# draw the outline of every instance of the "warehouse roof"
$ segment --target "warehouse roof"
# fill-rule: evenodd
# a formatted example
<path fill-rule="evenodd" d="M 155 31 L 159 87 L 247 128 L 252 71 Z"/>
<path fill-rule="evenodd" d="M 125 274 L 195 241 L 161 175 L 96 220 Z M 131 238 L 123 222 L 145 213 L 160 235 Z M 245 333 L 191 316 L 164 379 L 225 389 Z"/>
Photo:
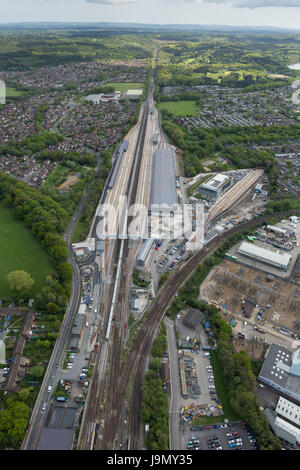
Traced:
<path fill-rule="evenodd" d="M 198 326 L 201 321 L 203 321 L 204 316 L 202 312 L 201 311 L 197 309 L 191 308 L 185 316 L 183 320 L 183 324 L 188 327 L 194 329 Z"/>
<path fill-rule="evenodd" d="M 300 441 L 300 429 L 299 429 L 295 426 L 291 424 L 279 417 L 276 417 L 275 421 L 275 425 L 277 426 L 291 435 L 295 437 L 297 442 L 299 443 Z"/>
<path fill-rule="evenodd" d="M 149 253 L 153 246 L 154 241 L 153 239 L 149 239 L 144 241 L 140 251 L 138 255 L 137 260 L 140 261 L 145 262 L 149 254 Z"/>
<path fill-rule="evenodd" d="M 280 421 L 276 422 L 277 417 L 275 413 L 269 408 L 264 408 L 264 412 L 268 420 L 270 425 L 276 436 L 292 444 L 296 445 L 297 441 L 295 435 L 291 434 L 290 430 L 288 431 L 282 427 Z"/>
<path fill-rule="evenodd" d="M 276 226 L 271 225 L 267 225 L 267 230 L 283 234 L 286 234 L 287 231 L 286 230 Z"/>
<path fill-rule="evenodd" d="M 280 397 L 277 404 L 276 409 L 276 413 L 292 422 L 298 426 L 300 427 L 300 406 L 290 401 L 283 397 Z"/>
<path fill-rule="evenodd" d="M 176 190 L 175 168 L 174 157 L 174 152 L 170 149 L 159 149 L 154 153 L 152 174 L 151 197 L 151 201 L 152 205 L 167 205 L 170 210 L 173 206 L 178 205 L 178 200 Z"/>
<path fill-rule="evenodd" d="M 279 266 L 288 267 L 291 257 L 288 253 L 281 254 L 279 250 L 275 251 L 272 251 L 254 244 L 246 243 L 248 242 L 243 242 L 238 249 L 238 253 L 244 255 L 248 256 L 252 258 L 256 258 L 261 261 L 266 263 L 275 265 Z"/>
<path fill-rule="evenodd" d="M 259 375 L 261 377 L 271 381 L 281 386 L 282 387 L 286 387 L 288 377 L 288 373 L 292 362 L 292 353 L 286 348 L 277 344 L 272 343 L 268 351 L 261 369 Z"/>

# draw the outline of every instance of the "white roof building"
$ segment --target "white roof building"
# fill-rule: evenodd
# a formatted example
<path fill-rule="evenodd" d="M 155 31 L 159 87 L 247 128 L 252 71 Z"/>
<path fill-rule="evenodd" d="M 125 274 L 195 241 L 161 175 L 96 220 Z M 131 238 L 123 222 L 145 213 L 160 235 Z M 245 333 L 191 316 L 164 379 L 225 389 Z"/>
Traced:
<path fill-rule="evenodd" d="M 202 194 L 209 197 L 216 198 L 220 197 L 223 191 L 224 192 L 232 183 L 232 178 L 230 175 L 224 174 L 216 174 L 216 175 L 208 179 L 208 181 L 202 183 L 199 187 L 198 191 Z"/>
<path fill-rule="evenodd" d="M 133 90 L 128 90 L 125 95 L 126 98 L 139 98 L 143 93 L 143 89 L 135 89 Z"/>
<path fill-rule="evenodd" d="M 295 437 L 297 443 L 300 443 L 300 429 L 288 422 L 277 416 L 275 420 L 275 425 L 277 426 L 291 435 Z"/>
<path fill-rule="evenodd" d="M 300 427 L 300 406 L 286 399 L 287 398 L 280 397 L 277 404 L 275 412 L 283 418 L 287 419 L 295 425 L 299 427 Z"/>
<path fill-rule="evenodd" d="M 267 230 L 270 231 L 281 234 L 285 235 L 286 234 L 286 230 L 276 226 L 271 225 L 267 225 Z"/>
<path fill-rule="evenodd" d="M 139 253 L 137 257 L 137 265 L 140 266 L 144 266 L 148 263 L 147 262 L 149 255 L 150 254 L 154 244 L 154 240 L 152 239 L 148 239 L 144 241 Z"/>
<path fill-rule="evenodd" d="M 240 254 L 256 260 L 260 262 L 274 266 L 283 269 L 287 269 L 290 263 L 291 259 L 291 255 L 286 253 L 282 253 L 278 250 L 272 252 L 270 249 L 264 248 L 254 244 L 246 243 L 248 242 L 243 242 L 238 249 L 238 253 Z"/>

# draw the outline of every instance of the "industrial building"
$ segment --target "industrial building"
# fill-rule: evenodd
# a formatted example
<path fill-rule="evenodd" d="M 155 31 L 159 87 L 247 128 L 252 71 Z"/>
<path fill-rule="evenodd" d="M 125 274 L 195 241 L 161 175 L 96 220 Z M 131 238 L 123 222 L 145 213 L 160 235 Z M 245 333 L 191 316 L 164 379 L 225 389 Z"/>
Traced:
<path fill-rule="evenodd" d="M 151 250 L 152 250 L 154 245 L 154 241 L 153 239 L 149 239 L 144 241 L 140 251 L 137 257 L 136 263 L 138 265 L 136 266 L 147 267 L 149 263 Z"/>
<path fill-rule="evenodd" d="M 287 231 L 286 230 L 276 226 L 271 225 L 267 225 L 267 230 L 280 235 L 286 235 Z"/>
<path fill-rule="evenodd" d="M 194 329 L 196 329 L 199 325 L 204 320 L 204 316 L 202 312 L 201 311 L 197 309 L 191 308 L 187 313 L 184 318 L 183 320 L 183 324 L 189 328 Z"/>
<path fill-rule="evenodd" d="M 275 251 L 270 250 L 251 243 L 243 242 L 240 246 L 238 250 L 238 254 L 242 255 L 263 263 L 270 265 L 274 267 L 286 270 L 291 262 L 291 255 L 284 253 L 282 254 L 279 250 Z"/>
<path fill-rule="evenodd" d="M 217 174 L 201 184 L 198 189 L 198 192 L 202 195 L 211 199 L 218 199 L 222 195 L 224 191 L 232 185 L 232 177 L 224 174 Z"/>
<path fill-rule="evenodd" d="M 282 397 L 280 397 L 277 404 L 275 411 L 280 417 L 289 421 L 300 428 L 300 406 Z"/>
<path fill-rule="evenodd" d="M 265 410 L 265 413 L 271 427 L 275 435 L 286 442 L 296 447 L 296 446 L 300 444 L 300 406 L 299 406 L 283 397 L 280 397 L 277 404 L 275 411 L 268 409 Z"/>
<path fill-rule="evenodd" d="M 297 350 L 293 352 L 282 346 L 272 343 L 268 350 L 263 364 L 258 377 L 258 381 L 271 387 L 275 390 L 299 403 L 300 403 L 300 354 Z"/>
<path fill-rule="evenodd" d="M 172 149 L 157 149 L 154 154 L 152 171 L 151 194 L 151 212 L 161 212 L 173 210 L 178 210 L 178 200 L 176 190 L 176 183 L 174 153 Z"/>

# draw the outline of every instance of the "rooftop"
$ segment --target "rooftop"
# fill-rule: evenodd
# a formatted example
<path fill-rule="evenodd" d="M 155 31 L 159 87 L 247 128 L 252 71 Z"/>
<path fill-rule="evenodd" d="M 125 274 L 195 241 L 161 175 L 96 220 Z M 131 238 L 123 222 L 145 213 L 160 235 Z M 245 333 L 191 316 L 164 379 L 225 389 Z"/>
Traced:
<path fill-rule="evenodd" d="M 247 256 L 260 258 L 263 262 L 270 263 L 274 263 L 278 265 L 287 267 L 291 259 L 291 257 L 289 254 L 285 253 L 282 254 L 279 250 L 273 251 L 269 249 L 261 247 L 257 245 L 245 242 L 243 242 L 240 246 L 238 250 L 238 254 L 243 254 Z"/>
<path fill-rule="evenodd" d="M 200 310 L 192 308 L 187 312 L 183 320 L 183 324 L 191 328 L 196 328 L 203 319 L 204 318 L 203 314 Z"/>
<path fill-rule="evenodd" d="M 207 181 L 201 184 L 200 186 L 205 187 L 207 187 L 213 189 L 218 189 L 227 181 L 231 178 L 230 176 L 223 174 L 217 174 Z"/>
<path fill-rule="evenodd" d="M 167 149 L 159 149 L 154 153 L 152 173 L 151 196 L 151 204 L 160 206 L 164 204 L 166 205 L 166 209 L 172 209 L 173 206 L 178 206 L 178 200 L 176 190 L 175 167 L 173 150 Z"/>

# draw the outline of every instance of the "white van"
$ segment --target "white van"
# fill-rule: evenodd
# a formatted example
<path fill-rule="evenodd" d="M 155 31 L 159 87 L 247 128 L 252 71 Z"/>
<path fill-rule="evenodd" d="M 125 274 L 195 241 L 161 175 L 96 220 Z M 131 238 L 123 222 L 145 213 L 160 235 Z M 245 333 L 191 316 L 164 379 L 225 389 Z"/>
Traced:
<path fill-rule="evenodd" d="M 50 393 L 52 388 L 49 384 L 48 389 L 48 393 Z"/>

